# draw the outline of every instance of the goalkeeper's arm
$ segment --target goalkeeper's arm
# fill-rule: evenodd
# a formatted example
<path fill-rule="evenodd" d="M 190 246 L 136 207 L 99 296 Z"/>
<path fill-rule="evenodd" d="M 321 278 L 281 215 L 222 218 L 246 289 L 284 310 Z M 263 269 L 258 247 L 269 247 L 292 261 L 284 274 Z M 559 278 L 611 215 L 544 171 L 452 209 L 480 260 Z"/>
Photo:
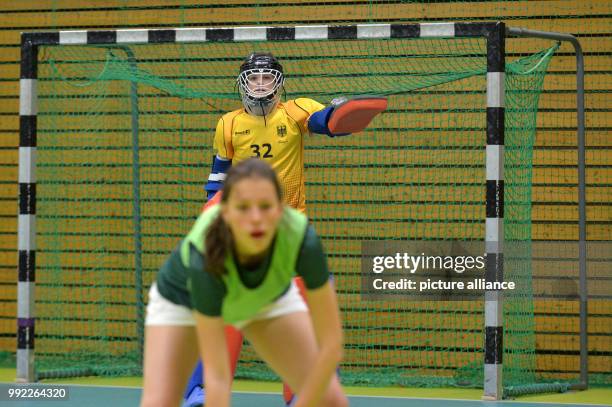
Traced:
<path fill-rule="evenodd" d="M 213 159 L 213 163 L 211 172 L 208 178 L 208 181 L 204 188 L 207 193 L 207 199 L 210 200 L 223 186 L 226 176 L 227 172 L 231 166 L 232 161 L 229 159 L 218 156 L 220 155 L 215 155 Z"/>
<path fill-rule="evenodd" d="M 387 99 L 383 97 L 369 96 L 358 96 L 350 99 L 345 97 L 334 99 L 329 106 L 311 115 L 308 121 L 308 129 L 312 132 L 320 134 L 325 134 L 331 137 L 342 136 L 362 131 L 366 128 L 374 117 L 386 109 L 387 105 Z"/>
<path fill-rule="evenodd" d="M 340 136 L 344 136 L 350 133 L 340 134 L 333 134 L 329 128 L 328 123 L 331 115 L 334 109 L 334 105 L 333 104 L 325 108 L 312 114 L 308 121 L 308 128 L 311 132 L 319 134 L 324 134 L 330 137 Z"/>

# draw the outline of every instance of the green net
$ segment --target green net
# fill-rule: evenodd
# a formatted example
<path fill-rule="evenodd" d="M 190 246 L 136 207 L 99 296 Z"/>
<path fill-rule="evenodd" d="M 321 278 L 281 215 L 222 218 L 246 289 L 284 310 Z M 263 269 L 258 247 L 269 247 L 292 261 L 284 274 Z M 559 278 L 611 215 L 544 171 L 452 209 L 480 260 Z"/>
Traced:
<path fill-rule="evenodd" d="M 285 98 L 309 97 L 324 103 L 340 95 L 372 94 L 389 96 L 389 108 L 362 133 L 339 139 L 316 135 L 304 135 L 307 212 L 324 241 L 339 296 L 346 341 L 341 377 L 345 384 L 390 385 L 448 385 L 481 387 L 483 380 L 484 305 L 482 301 L 443 302 L 365 301 L 360 296 L 360 253 L 362 240 L 399 240 L 430 239 L 484 241 L 485 226 L 486 45 L 482 39 L 436 39 L 177 44 L 118 46 L 58 46 L 41 48 L 39 66 L 39 100 L 37 186 L 37 286 L 36 367 L 41 377 L 87 374 L 132 374 L 140 371 L 144 304 L 147 290 L 162 262 L 190 227 L 205 201 L 204 186 L 211 166 L 213 131 L 221 114 L 240 107 L 235 80 L 240 61 L 251 51 L 271 51 L 282 61 L 287 77 Z M 538 101 L 546 69 L 556 47 L 527 56 L 506 58 L 505 239 L 526 242 L 531 241 L 532 183 L 542 181 L 532 165 Z M 522 282 L 520 293 L 505 300 L 505 324 L 504 385 L 517 386 L 545 379 L 536 374 L 534 304 L 529 263 L 507 260 L 506 278 Z M 238 377 L 268 379 L 275 377 L 248 346 L 242 353 Z"/>

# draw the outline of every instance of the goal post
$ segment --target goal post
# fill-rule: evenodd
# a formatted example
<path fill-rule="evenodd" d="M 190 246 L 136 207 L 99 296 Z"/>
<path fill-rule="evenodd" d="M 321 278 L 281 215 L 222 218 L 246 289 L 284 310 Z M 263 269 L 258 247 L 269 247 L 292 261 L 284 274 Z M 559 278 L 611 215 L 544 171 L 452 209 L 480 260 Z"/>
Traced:
<path fill-rule="evenodd" d="M 483 302 L 426 304 L 415 310 L 403 304 L 361 302 L 359 294 L 359 251 L 354 243 L 362 240 L 447 239 L 483 241 L 487 253 L 486 282 L 502 282 L 505 277 L 504 240 L 530 241 L 532 153 L 538 97 L 554 48 L 510 61 L 505 51 L 506 29 L 504 22 L 461 23 L 379 24 L 320 26 L 148 29 L 23 33 L 21 53 L 18 248 L 18 320 L 17 379 L 29 382 L 46 377 L 92 374 L 133 374 L 141 371 L 145 291 L 164 257 L 188 229 L 204 199 L 202 190 L 212 153 L 212 133 L 220 115 L 240 106 L 233 84 L 239 60 L 252 50 L 272 51 L 287 66 L 287 99 L 307 96 L 325 103 L 336 96 L 366 93 L 389 96 L 389 109 L 363 134 L 332 140 L 314 136 L 305 141 L 308 213 L 323 238 L 336 279 L 347 337 L 347 353 L 342 380 L 373 385 L 455 385 L 482 386 L 486 398 L 501 399 L 505 388 L 536 383 L 533 295 L 505 300 L 500 291 L 486 292 Z M 250 378 L 272 377 L 249 350 L 238 373 Z M 517 268 L 527 278 L 531 269 Z"/>

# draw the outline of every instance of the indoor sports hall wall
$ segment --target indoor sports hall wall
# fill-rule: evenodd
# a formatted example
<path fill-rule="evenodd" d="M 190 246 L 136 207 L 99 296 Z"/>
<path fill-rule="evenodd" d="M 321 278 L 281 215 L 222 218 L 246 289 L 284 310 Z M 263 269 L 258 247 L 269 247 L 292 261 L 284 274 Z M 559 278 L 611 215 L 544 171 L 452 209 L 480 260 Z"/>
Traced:
<path fill-rule="evenodd" d="M 511 26 L 547 31 L 567 32 L 578 36 L 585 53 L 586 78 L 587 182 L 587 238 L 592 241 L 612 240 L 612 146 L 610 110 L 612 106 L 612 3 L 604 0 L 576 1 L 483 2 L 469 1 L 446 2 L 424 1 L 331 1 L 289 0 L 278 2 L 231 0 L 222 3 L 170 0 L 124 0 L 88 2 L 73 0 L 34 0 L 26 2 L 1 2 L 0 8 L 0 198 L 0 351 L 15 351 L 17 206 L 19 77 L 19 35 L 20 31 L 159 27 L 364 23 L 387 22 L 422 22 L 502 20 Z M 575 68 L 573 50 L 564 43 L 552 60 L 539 104 L 538 127 L 534 152 L 534 182 L 532 192 L 532 239 L 537 240 L 576 240 L 578 236 L 577 188 L 574 107 Z M 538 370 L 562 377 L 564 373 L 575 373 L 578 366 L 578 303 L 567 301 L 535 301 Z M 589 354 L 590 370 L 597 383 L 612 384 L 612 281 L 608 280 L 609 272 L 592 263 L 589 267 Z M 546 41 L 509 39 L 507 49 L 512 57 L 531 54 L 552 44 Z M 312 183 L 309 187 L 309 197 L 322 200 L 328 192 Z M 306 150 L 307 164 L 317 164 L 318 156 Z M 348 155 L 345 164 L 359 164 L 357 155 Z M 159 247 L 160 252 L 170 251 L 172 244 L 168 241 Z M 354 232 L 355 226 L 348 225 L 348 233 Z M 351 322 L 352 314 L 348 313 L 344 318 Z M 325 211 L 323 203 L 315 211 Z M 210 157 L 203 157 L 206 165 Z"/>

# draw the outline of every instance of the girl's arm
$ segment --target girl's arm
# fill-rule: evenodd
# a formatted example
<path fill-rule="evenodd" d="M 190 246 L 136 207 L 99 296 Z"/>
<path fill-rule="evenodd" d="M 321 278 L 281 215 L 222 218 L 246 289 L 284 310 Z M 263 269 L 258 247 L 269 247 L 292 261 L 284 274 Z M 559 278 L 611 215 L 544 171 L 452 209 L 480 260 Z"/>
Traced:
<path fill-rule="evenodd" d="M 222 407 L 230 407 L 231 385 L 232 380 L 231 375 L 223 321 L 221 317 L 211 317 L 195 312 L 198 343 L 204 368 L 206 405 Z"/>
<path fill-rule="evenodd" d="M 322 286 L 313 290 L 307 290 L 307 299 L 319 349 L 316 361 L 312 369 L 309 373 L 305 383 L 299 395 L 295 407 L 303 407 L 318 406 L 322 397 L 326 391 L 341 359 L 343 354 L 343 338 L 339 311 L 335 291 L 332 285 L 329 281 Z"/>

